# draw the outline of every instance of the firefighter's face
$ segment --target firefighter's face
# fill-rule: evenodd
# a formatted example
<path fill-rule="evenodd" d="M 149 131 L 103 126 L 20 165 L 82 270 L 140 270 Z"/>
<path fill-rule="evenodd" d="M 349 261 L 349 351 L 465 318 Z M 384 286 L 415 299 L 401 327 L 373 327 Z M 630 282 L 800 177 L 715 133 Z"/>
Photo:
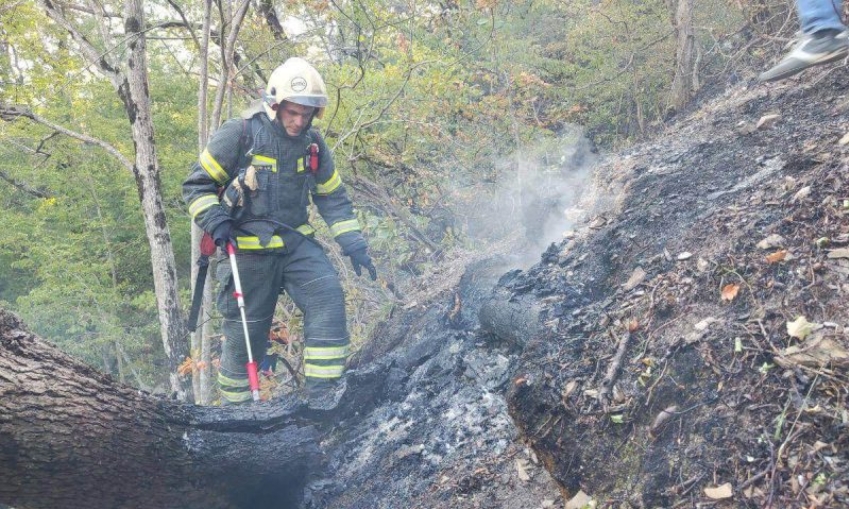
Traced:
<path fill-rule="evenodd" d="M 309 123 L 316 108 L 283 101 L 277 111 L 278 118 L 281 124 L 290 136 L 298 136 Z"/>

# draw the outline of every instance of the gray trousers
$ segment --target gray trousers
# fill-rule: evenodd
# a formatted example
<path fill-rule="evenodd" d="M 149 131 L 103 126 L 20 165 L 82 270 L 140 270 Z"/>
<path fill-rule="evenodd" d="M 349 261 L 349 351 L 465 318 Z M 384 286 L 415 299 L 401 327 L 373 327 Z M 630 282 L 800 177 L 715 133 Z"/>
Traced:
<path fill-rule="evenodd" d="M 312 241 L 303 240 L 288 253 L 256 254 L 242 251 L 235 256 L 245 303 L 245 309 L 253 357 L 259 363 L 265 354 L 273 315 L 281 289 L 286 291 L 304 315 L 304 365 L 307 382 L 318 380 L 335 380 L 342 376 L 349 345 L 349 337 L 347 333 L 344 296 L 337 273 L 321 247 Z M 250 400 L 246 367 L 248 359 L 240 312 L 234 295 L 234 284 L 229 260 L 225 257 L 219 262 L 216 274 L 220 287 L 216 305 L 223 318 L 223 332 L 225 337 L 219 367 L 219 382 L 222 398 L 231 403 Z"/>

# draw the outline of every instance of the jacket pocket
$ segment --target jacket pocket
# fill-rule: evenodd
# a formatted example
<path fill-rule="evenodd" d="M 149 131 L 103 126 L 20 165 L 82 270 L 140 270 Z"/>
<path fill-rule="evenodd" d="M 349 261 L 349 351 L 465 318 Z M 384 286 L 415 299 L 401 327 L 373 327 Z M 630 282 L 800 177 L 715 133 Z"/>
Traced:
<path fill-rule="evenodd" d="M 277 169 L 277 164 L 275 159 L 264 156 L 255 155 L 252 160 L 252 164 L 245 170 L 244 181 L 244 186 L 249 190 L 250 198 L 250 211 L 252 216 L 257 217 L 266 217 L 271 211 L 271 179 L 272 173 L 276 173 Z"/>

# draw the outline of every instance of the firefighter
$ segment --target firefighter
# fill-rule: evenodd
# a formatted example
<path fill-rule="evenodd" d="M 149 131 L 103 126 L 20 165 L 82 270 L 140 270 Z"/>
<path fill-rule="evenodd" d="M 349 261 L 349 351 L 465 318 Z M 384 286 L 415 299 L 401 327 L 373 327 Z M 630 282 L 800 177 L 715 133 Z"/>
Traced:
<path fill-rule="evenodd" d="M 309 225 L 307 207 L 311 198 L 345 255 L 349 257 L 357 276 L 366 268 L 373 281 L 377 275 L 352 205 L 324 139 L 311 125 L 314 118 L 321 118 L 328 101 L 325 84 L 316 69 L 302 58 L 291 58 L 272 72 L 261 103 L 236 118 L 226 121 L 212 137 L 183 184 L 183 195 L 194 221 L 222 247 L 232 241 L 237 249 L 237 266 L 244 296 L 247 325 L 253 356 L 263 358 L 279 292 L 284 289 L 304 314 L 304 360 L 307 396 L 312 400 L 332 390 L 343 375 L 349 346 L 343 291 L 337 274 L 320 245 L 313 237 L 314 229 Z M 222 405 L 250 401 L 251 397 L 246 369 L 247 352 L 239 308 L 233 296 L 234 283 L 229 263 L 218 263 L 216 276 L 220 289 L 216 304 L 222 316 L 224 337 L 218 379 Z"/>

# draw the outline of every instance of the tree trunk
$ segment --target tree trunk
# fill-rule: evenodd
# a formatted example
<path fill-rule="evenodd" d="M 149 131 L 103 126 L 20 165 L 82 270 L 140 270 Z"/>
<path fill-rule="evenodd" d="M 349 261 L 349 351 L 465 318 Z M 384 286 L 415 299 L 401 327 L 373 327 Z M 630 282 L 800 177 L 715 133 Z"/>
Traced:
<path fill-rule="evenodd" d="M 542 328 L 539 318 L 540 306 L 536 299 L 530 295 L 512 296 L 512 291 L 502 286 L 497 286 L 481 306 L 479 317 L 482 331 L 500 340 L 522 348 L 531 340 L 541 334 Z"/>
<path fill-rule="evenodd" d="M 287 404 L 263 404 L 226 408 L 193 407 L 158 399 L 116 381 L 71 358 L 29 333 L 16 316 L 0 308 L 0 480 L 0 503 L 16 507 L 59 509 L 73 507 L 105 509 L 153 507 L 160 508 L 278 508 L 299 506 L 305 481 L 323 467 L 323 459 L 317 445 L 318 427 L 310 424 L 309 410 L 293 399 Z"/>
<path fill-rule="evenodd" d="M 193 334 L 191 353 L 193 360 L 193 387 L 196 404 L 207 405 L 213 401 L 211 376 L 212 372 L 211 344 L 212 325 L 209 320 L 213 306 L 212 289 L 212 277 L 214 267 L 210 267 L 206 277 L 202 303 L 202 313 L 199 317 L 200 328 Z M 208 140 L 210 130 L 207 100 L 209 48 L 212 0 L 205 0 L 202 34 L 200 41 L 199 56 L 198 121 L 198 154 L 203 151 Z M 192 221 L 191 230 L 191 254 L 193 262 L 200 257 L 200 242 L 204 232 Z M 193 291 L 198 271 L 197 265 L 193 263 L 191 273 Z"/>
<path fill-rule="evenodd" d="M 695 40 L 693 25 L 693 0 L 677 0 L 677 2 L 670 2 L 671 12 L 675 12 L 675 17 L 673 23 L 677 35 L 676 65 L 675 74 L 672 85 L 671 98 L 672 106 L 677 110 L 684 106 L 690 99 L 694 91 L 693 84 L 694 67 L 693 67 Z"/>
<path fill-rule="evenodd" d="M 167 356 L 172 390 L 181 401 L 188 397 L 189 381 L 178 376 L 177 369 L 187 354 L 186 341 L 186 326 L 181 311 L 178 293 L 176 265 L 161 195 L 160 170 L 156 154 L 147 77 L 145 31 L 142 0 L 127 0 L 125 7 L 125 30 L 128 42 L 129 53 L 128 62 L 129 76 L 113 63 L 73 24 L 67 19 L 61 7 L 48 0 L 42 0 L 41 4 L 48 16 L 70 33 L 78 45 L 82 55 L 103 74 L 108 77 L 124 105 L 131 127 L 135 150 L 135 158 L 131 168 L 135 177 L 149 244 L 156 299 L 164 350 Z"/>
<path fill-rule="evenodd" d="M 156 154 L 147 75 L 145 25 L 142 0 L 127 0 L 125 7 L 125 27 L 129 40 L 128 74 L 125 88 L 118 90 L 128 115 L 136 150 L 133 170 L 144 215 L 146 230 L 150 248 L 155 290 L 165 353 L 169 361 L 169 374 L 172 390 L 176 390 L 178 399 L 185 401 L 187 397 L 188 382 L 180 380 L 176 369 L 187 355 L 186 341 L 186 328 L 179 301 L 175 260 L 162 200 L 159 163 Z"/>

